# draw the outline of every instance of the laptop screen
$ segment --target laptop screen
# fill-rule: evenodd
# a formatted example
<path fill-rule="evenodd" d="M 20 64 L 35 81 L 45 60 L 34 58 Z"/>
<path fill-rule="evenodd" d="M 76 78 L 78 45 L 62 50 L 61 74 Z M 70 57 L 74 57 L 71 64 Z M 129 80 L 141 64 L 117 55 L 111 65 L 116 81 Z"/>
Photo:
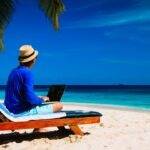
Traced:
<path fill-rule="evenodd" d="M 47 96 L 49 97 L 50 101 L 60 101 L 63 94 L 66 86 L 64 85 L 51 85 L 49 88 L 49 90 Z"/>

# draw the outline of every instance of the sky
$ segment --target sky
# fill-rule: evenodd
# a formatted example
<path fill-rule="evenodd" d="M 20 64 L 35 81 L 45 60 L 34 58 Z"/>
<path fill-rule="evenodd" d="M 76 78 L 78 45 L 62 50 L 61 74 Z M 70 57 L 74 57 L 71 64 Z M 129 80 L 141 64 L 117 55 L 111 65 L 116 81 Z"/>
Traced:
<path fill-rule="evenodd" d="M 36 63 L 32 70 L 35 80 L 35 84 L 83 84 L 150 84 L 150 6 L 150 0 L 63 0 L 66 7 L 65 12 L 60 17 L 60 29 L 58 32 L 54 31 L 50 21 L 45 16 L 41 10 L 39 9 L 38 0 L 17 0 L 16 7 L 10 22 L 6 29 L 4 38 L 5 46 L 4 51 L 0 53 L 0 59 L 1 61 L 0 66 L 1 70 L 0 77 L 0 84 L 6 84 L 8 76 L 11 70 L 17 66 L 18 66 L 18 61 L 19 47 L 24 44 L 29 44 L 39 51 L 39 55 Z"/>

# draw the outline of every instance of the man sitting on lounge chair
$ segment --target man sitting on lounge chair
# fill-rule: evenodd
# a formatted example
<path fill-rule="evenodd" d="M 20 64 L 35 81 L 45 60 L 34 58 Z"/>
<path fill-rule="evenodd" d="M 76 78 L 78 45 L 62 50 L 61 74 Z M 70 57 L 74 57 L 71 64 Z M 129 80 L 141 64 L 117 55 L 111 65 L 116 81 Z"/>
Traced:
<path fill-rule="evenodd" d="M 31 45 L 24 45 L 20 47 L 19 59 L 20 65 L 16 68 L 12 70 L 8 78 L 7 85 L 5 93 L 5 98 L 4 103 L 9 111 L 15 114 L 26 113 L 30 115 L 40 114 L 38 115 L 48 114 L 53 112 L 57 112 L 61 110 L 63 106 L 61 103 L 47 104 L 42 105 L 43 102 L 44 104 L 44 101 L 48 100 L 48 97 L 39 97 L 35 95 L 33 88 L 33 78 L 30 68 L 31 70 L 31 68 L 35 62 L 38 54 L 38 51 L 34 50 Z"/>

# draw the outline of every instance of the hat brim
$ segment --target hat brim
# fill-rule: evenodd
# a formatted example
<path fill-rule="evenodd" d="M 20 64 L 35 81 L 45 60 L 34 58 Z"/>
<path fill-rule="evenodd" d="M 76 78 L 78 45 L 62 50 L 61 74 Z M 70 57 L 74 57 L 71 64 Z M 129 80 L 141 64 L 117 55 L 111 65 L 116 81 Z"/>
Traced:
<path fill-rule="evenodd" d="M 24 63 L 27 62 L 32 61 L 34 59 L 38 56 L 38 52 L 39 51 L 35 50 L 35 53 L 31 56 L 28 58 L 21 60 L 19 61 Z"/>

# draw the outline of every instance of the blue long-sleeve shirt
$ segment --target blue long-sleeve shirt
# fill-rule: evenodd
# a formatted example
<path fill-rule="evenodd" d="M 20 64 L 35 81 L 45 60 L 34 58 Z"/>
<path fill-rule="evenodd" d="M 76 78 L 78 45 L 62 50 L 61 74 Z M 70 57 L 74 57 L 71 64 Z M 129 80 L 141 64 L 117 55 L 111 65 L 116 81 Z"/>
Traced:
<path fill-rule="evenodd" d="M 31 72 L 29 68 L 24 66 L 20 66 L 14 69 L 13 69 L 8 78 L 7 85 L 5 93 L 5 98 L 4 103 L 9 111 L 15 114 L 23 112 L 28 110 L 34 107 L 35 106 L 39 105 L 43 103 L 43 100 L 35 95 L 33 87 L 33 77 Z"/>

